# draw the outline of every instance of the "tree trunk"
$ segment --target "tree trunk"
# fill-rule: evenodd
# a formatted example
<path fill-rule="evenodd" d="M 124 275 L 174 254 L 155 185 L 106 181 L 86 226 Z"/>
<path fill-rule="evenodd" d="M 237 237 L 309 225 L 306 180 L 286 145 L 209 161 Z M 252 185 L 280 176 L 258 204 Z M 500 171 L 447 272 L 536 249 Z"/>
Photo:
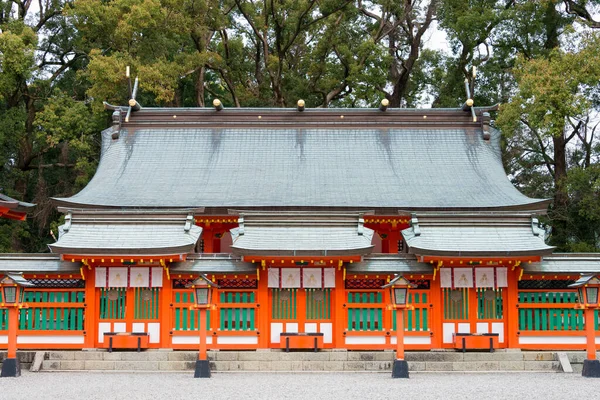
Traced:
<path fill-rule="evenodd" d="M 555 188 L 553 205 L 550 211 L 550 215 L 553 221 L 553 225 L 552 244 L 558 247 L 560 251 L 567 251 L 568 236 L 567 233 L 567 212 L 569 200 L 567 191 L 565 186 L 565 182 L 567 175 L 566 140 L 564 134 L 562 135 L 553 137 L 554 159 L 554 184 Z"/>
<path fill-rule="evenodd" d="M 206 70 L 205 66 L 202 66 L 198 72 L 198 76 L 196 82 L 196 103 L 198 107 L 204 107 L 205 105 L 204 97 L 205 93 L 204 85 L 205 79 L 205 74 Z"/>

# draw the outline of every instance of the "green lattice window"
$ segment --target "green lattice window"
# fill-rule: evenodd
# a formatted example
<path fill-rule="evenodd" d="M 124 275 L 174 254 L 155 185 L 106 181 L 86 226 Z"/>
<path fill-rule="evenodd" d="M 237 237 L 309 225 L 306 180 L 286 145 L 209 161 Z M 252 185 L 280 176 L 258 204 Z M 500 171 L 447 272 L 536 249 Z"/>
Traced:
<path fill-rule="evenodd" d="M 100 319 L 103 320 L 107 319 L 118 320 L 125 319 L 126 313 L 126 302 L 127 288 L 113 288 L 109 289 L 105 288 L 100 288 Z"/>
<path fill-rule="evenodd" d="M 220 311 L 220 329 L 224 331 L 232 331 L 255 330 L 255 310 L 254 306 L 255 300 L 255 294 L 252 290 L 248 292 L 220 292 L 220 299 L 221 304 Z M 228 303 L 248 304 L 251 307 L 227 307 Z"/>
<path fill-rule="evenodd" d="M 296 315 L 297 295 L 298 297 L 297 289 L 272 289 L 272 319 L 289 320 L 296 320 Z"/>
<path fill-rule="evenodd" d="M 503 319 L 503 295 L 502 288 L 495 289 L 491 288 L 476 288 L 477 297 L 478 311 L 477 315 L 479 320 L 488 319 Z"/>
<path fill-rule="evenodd" d="M 195 304 L 195 299 L 191 290 L 180 291 L 175 291 L 174 296 L 174 324 L 173 331 L 199 331 L 199 310 L 190 309 L 191 306 Z M 211 318 L 211 310 L 209 309 L 206 313 L 206 324 L 203 324 L 204 329 L 209 329 Z"/>
<path fill-rule="evenodd" d="M 85 291 L 25 291 L 24 300 L 29 306 L 29 308 L 19 310 L 19 330 L 56 330 L 60 331 L 73 330 L 84 330 L 84 319 L 85 311 L 84 307 L 85 297 Z M 61 303 L 71 303 L 61 307 Z"/>
<path fill-rule="evenodd" d="M 458 289 L 444 288 L 442 293 L 443 297 L 444 310 L 443 311 L 445 320 L 469 320 L 469 289 L 465 288 Z"/>
<path fill-rule="evenodd" d="M 327 320 L 331 318 L 331 289 L 306 289 L 306 318 L 309 320 Z"/>

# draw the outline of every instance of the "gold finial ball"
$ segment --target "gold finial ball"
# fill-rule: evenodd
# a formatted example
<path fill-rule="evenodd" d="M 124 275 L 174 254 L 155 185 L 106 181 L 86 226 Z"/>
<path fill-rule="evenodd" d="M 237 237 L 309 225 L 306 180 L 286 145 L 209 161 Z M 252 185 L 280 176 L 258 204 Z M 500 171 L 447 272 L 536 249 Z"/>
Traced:
<path fill-rule="evenodd" d="M 385 107 L 388 107 L 389 105 L 389 100 L 384 98 L 384 99 L 381 100 L 381 105 Z"/>
<path fill-rule="evenodd" d="M 301 99 L 299 101 L 298 99 L 297 106 L 300 107 L 304 107 L 305 105 L 305 101 Z"/>
<path fill-rule="evenodd" d="M 136 100 L 134 99 L 130 99 L 128 102 L 128 103 L 130 107 L 134 107 L 136 104 Z"/>
<path fill-rule="evenodd" d="M 466 101 L 466 105 L 470 107 L 472 107 L 474 103 L 473 99 L 469 99 Z"/>
<path fill-rule="evenodd" d="M 221 101 L 218 99 L 214 99 L 213 102 L 213 106 L 216 107 L 217 107 L 221 105 Z"/>

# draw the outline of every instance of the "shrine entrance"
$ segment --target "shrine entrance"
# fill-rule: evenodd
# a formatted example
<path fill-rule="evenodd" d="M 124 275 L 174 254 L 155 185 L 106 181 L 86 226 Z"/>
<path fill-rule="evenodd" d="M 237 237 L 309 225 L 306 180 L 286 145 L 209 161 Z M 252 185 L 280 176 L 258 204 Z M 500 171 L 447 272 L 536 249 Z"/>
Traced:
<path fill-rule="evenodd" d="M 440 272 L 442 296 L 442 325 L 443 331 L 442 346 L 446 348 L 456 348 L 457 335 L 462 334 L 474 335 L 497 334 L 497 348 L 506 348 L 506 339 L 505 309 L 506 299 L 505 268 L 443 268 Z M 475 287 L 478 283 L 480 287 Z"/>
<path fill-rule="evenodd" d="M 96 298 L 98 322 L 98 332 L 96 340 L 96 347 L 107 347 L 106 333 L 131 334 L 147 333 L 147 347 L 160 347 L 160 313 L 162 278 L 163 270 L 159 267 L 96 267 Z"/>
<path fill-rule="evenodd" d="M 333 307 L 335 279 L 335 268 L 269 268 L 270 337 L 268 346 L 277 348 L 281 347 L 283 342 L 282 334 L 307 334 L 322 333 L 323 347 L 331 347 L 333 342 Z"/>

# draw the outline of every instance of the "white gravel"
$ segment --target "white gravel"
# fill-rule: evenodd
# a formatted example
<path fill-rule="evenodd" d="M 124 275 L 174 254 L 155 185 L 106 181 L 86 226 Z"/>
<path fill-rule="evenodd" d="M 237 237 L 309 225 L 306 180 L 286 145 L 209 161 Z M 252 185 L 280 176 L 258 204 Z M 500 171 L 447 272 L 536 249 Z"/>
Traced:
<path fill-rule="evenodd" d="M 355 399 L 478 399 L 591 399 L 598 398 L 600 391 L 600 379 L 584 378 L 577 374 L 547 373 L 490 373 L 468 374 L 446 373 L 413 373 L 410 379 L 392 379 L 388 373 L 215 373 L 211 379 L 194 379 L 192 373 L 148 373 L 48 372 L 36 373 L 24 372 L 20 378 L 0 378 L 0 400 L 47 399 L 208 399 L 326 399 L 330 400 Z"/>

